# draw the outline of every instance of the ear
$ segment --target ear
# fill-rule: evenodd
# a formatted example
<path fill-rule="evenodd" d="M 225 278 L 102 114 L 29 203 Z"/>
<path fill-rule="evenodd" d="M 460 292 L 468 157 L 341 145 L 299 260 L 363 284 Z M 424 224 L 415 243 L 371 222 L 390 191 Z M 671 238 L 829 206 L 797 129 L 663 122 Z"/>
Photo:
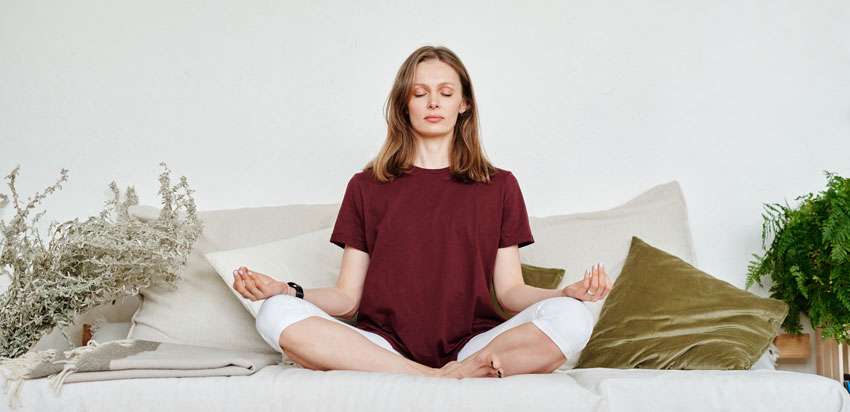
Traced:
<path fill-rule="evenodd" d="M 463 113 L 467 111 L 469 108 L 469 106 L 465 100 L 460 107 L 459 113 Z"/>

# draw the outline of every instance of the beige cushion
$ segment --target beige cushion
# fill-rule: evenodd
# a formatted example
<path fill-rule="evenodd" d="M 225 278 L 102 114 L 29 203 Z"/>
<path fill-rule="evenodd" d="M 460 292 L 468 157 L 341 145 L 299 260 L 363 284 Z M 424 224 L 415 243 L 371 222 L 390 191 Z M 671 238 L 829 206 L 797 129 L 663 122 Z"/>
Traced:
<path fill-rule="evenodd" d="M 330 226 L 334 223 L 340 204 L 305 204 L 209 211 L 199 212 L 204 228 L 175 287 L 157 286 L 141 290 L 142 302 L 133 316 L 128 338 L 262 352 L 274 352 L 256 332 L 254 319 L 233 296 L 216 271 L 204 257 L 204 253 L 247 247 L 302 234 Z M 148 218 L 157 216 L 157 207 L 133 206 L 130 211 L 135 217 Z"/>
<path fill-rule="evenodd" d="M 132 296 L 125 296 L 117 298 L 115 304 L 108 303 L 91 309 L 83 313 L 76 315 L 71 323 L 64 328 L 55 327 L 47 334 L 43 336 L 30 350 L 37 351 L 52 349 L 59 350 L 68 350 L 81 345 L 81 341 L 84 324 L 92 324 L 97 318 L 104 318 L 111 322 L 123 322 L 129 325 L 130 320 L 132 316 L 138 308 L 141 300 L 137 294 Z M 63 329 L 65 334 L 72 340 L 70 345 L 67 340 L 63 335 Z M 121 338 L 126 338 L 126 333 Z"/>
<path fill-rule="evenodd" d="M 130 322 L 104 322 L 97 327 L 93 332 L 91 338 L 100 343 L 117 340 L 121 340 L 126 338 L 130 327 Z"/>
<path fill-rule="evenodd" d="M 530 217 L 531 227 L 536 242 L 521 250 L 521 261 L 541 266 L 564 268 L 566 273 L 559 287 L 564 287 L 581 279 L 585 271 L 598 262 L 604 264 L 609 278 L 613 281 L 618 277 L 628 252 L 632 236 L 638 236 L 691 264 L 696 264 L 684 197 L 677 181 L 672 181 L 652 187 L 623 204 L 608 210 L 543 217 Z M 583 302 L 594 315 L 594 323 L 598 322 L 600 310 L 606 299 L 593 302 Z M 567 360 L 559 369 L 573 368 L 582 352 L 578 352 L 573 358 Z"/>
<path fill-rule="evenodd" d="M 221 279 L 235 297 L 255 319 L 264 300 L 252 301 L 243 297 L 233 287 L 233 270 L 241 266 L 245 266 L 256 272 L 268 275 L 281 281 L 294 281 L 305 289 L 334 287 L 340 271 L 343 249 L 329 242 L 331 236 L 332 226 L 315 231 L 255 246 L 224 251 L 206 253 L 205 257 L 218 273 Z"/>

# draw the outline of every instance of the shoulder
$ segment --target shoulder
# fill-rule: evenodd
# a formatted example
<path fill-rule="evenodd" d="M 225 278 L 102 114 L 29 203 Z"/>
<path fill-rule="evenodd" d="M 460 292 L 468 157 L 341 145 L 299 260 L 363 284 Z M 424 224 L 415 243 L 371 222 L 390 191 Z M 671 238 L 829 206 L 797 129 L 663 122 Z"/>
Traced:
<path fill-rule="evenodd" d="M 360 170 L 356 172 L 351 176 L 350 181 L 361 183 L 367 176 L 365 171 Z"/>
<path fill-rule="evenodd" d="M 375 179 L 371 169 L 366 170 L 359 170 L 352 175 L 349 182 L 362 186 L 372 183 L 377 183 L 377 180 Z"/>
<path fill-rule="evenodd" d="M 511 170 L 495 167 L 496 171 L 491 176 L 491 180 L 495 183 L 502 185 L 517 185 L 517 180 Z"/>
<path fill-rule="evenodd" d="M 363 179 L 362 172 L 357 172 L 352 174 L 346 183 L 345 188 L 346 194 L 352 193 L 356 193 L 358 194 L 362 192 L 362 181 Z"/>
<path fill-rule="evenodd" d="M 353 173 L 349 179 L 347 184 L 348 188 L 352 189 L 356 189 L 359 191 L 366 191 L 371 190 L 371 187 L 376 186 L 381 184 L 375 179 L 371 169 L 368 170 L 359 170 Z"/>
<path fill-rule="evenodd" d="M 494 167 L 495 171 L 495 172 L 492 176 L 500 176 L 502 177 L 507 176 L 511 176 L 514 174 L 510 170 L 497 167 Z"/>

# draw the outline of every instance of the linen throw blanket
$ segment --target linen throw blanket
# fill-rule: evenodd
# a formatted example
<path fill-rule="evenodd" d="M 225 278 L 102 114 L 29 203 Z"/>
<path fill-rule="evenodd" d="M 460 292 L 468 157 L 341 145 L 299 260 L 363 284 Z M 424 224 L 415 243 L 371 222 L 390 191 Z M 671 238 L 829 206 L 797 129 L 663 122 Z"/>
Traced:
<path fill-rule="evenodd" d="M 49 376 L 51 386 L 57 396 L 61 393 L 61 386 L 65 383 L 138 378 L 250 375 L 268 365 L 281 364 L 291 367 L 301 367 L 278 354 L 237 351 L 189 345 L 133 339 L 113 340 L 101 344 L 91 339 L 87 345 L 65 351 L 49 350 L 25 353 L 17 358 L 4 358 L 0 363 L 0 370 L 5 375 L 4 392 L 8 394 L 10 408 L 18 406 L 20 389 L 24 379 L 35 379 Z"/>

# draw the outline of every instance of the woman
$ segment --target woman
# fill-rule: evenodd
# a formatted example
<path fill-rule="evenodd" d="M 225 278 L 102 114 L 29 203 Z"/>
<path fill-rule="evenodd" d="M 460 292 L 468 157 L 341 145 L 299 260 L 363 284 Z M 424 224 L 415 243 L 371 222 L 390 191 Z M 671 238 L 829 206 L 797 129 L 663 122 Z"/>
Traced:
<path fill-rule="evenodd" d="M 257 329 L 266 342 L 302 366 L 318 370 L 340 369 L 391 372 L 459 378 L 507 376 L 526 373 L 550 373 L 587 344 L 592 327 L 592 316 L 580 301 L 603 299 L 612 286 L 602 265 L 595 265 L 582 280 L 557 291 L 524 285 L 518 249 L 534 242 L 521 190 L 512 172 L 490 165 L 479 143 L 476 104 L 469 75 L 458 57 L 447 48 L 424 46 L 412 53 L 400 67 L 386 107 L 387 139 L 376 157 L 349 180 L 329 242 L 344 248 L 339 278 L 335 287 L 297 291 L 288 284 L 242 267 L 234 271 L 234 288 L 250 300 L 266 299 L 257 317 Z M 506 320 L 491 306 L 489 288 L 495 288 L 497 298 L 505 309 L 519 313 Z M 356 327 L 334 318 L 357 316 Z"/>

